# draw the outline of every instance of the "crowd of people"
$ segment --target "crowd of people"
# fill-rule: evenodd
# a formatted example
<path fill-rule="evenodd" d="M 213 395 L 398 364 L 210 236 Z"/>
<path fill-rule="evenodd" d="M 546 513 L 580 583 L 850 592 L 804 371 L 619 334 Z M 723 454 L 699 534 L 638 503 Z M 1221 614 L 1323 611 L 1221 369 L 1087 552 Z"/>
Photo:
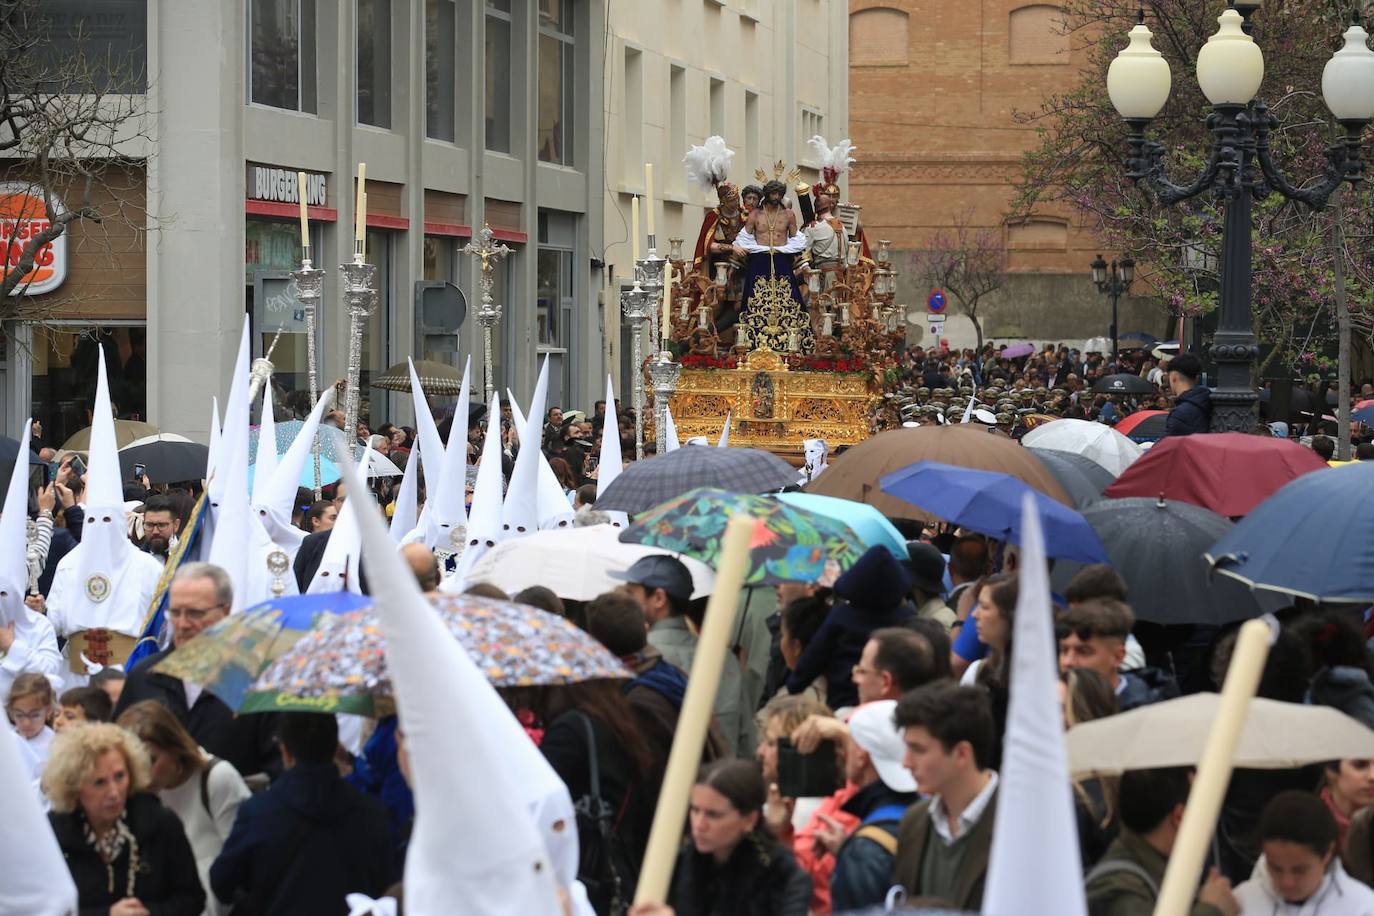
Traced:
<path fill-rule="evenodd" d="M 1021 584 L 1020 551 L 967 529 L 897 520 L 909 540 L 903 553 L 873 545 L 832 583 L 788 582 L 741 599 L 667 899 L 630 908 L 706 612 L 687 565 L 665 552 L 606 572 L 623 584 L 589 601 L 567 600 L 543 584 L 509 595 L 486 582 L 464 583 L 467 594 L 522 603 L 568 619 L 623 662 L 630 678 L 498 691 L 574 803 L 579 854 L 570 912 L 697 916 L 794 916 L 928 906 L 975 912 L 983 903 L 1011 693 L 1012 637 Z M 82 497 L 95 483 L 66 455 L 48 484 L 31 486 L 4 510 L 25 515 L 25 545 L 0 543 L 0 606 L 13 622 L 0 629 L 0 685 L 15 743 L 48 817 L 79 897 L 82 914 L 357 914 L 349 895 L 406 897 L 401 881 L 417 809 L 403 728 L 405 713 L 372 719 L 301 712 L 239 713 L 206 687 L 158 670 L 158 665 L 228 616 L 241 597 L 229 569 L 182 557 L 200 487 L 126 482 L 125 547 L 166 570 L 165 635 L 151 654 L 93 665 L 99 637 L 65 630 L 58 567 L 102 521 Z M 1237 771 L 1223 805 L 1207 875 L 1196 895 L 1195 915 L 1374 914 L 1374 760 L 1346 759 L 1306 768 Z M 1053 601 L 1064 729 L 1220 685 L 1235 641 L 1234 628 L 1140 625 L 1131 609 L 1132 589 L 1110 566 L 1085 566 Z M 910 372 L 922 375 L 901 415 L 946 421 L 976 391 L 1014 426 L 1031 411 L 1111 422 L 1124 405 L 1088 390 L 1110 368 L 1154 374 L 1175 435 L 1203 431 L 1209 407 L 1198 390 L 1199 362 L 1185 353 L 1161 365 L 1077 358 L 1065 347 L 1014 360 L 996 355 L 910 353 Z M 1152 913 L 1190 791 L 1189 769 L 1139 770 L 1072 782 L 1084 892 L 1091 916 Z M 1288 702 L 1330 705 L 1374 729 L 1374 692 L 1365 608 L 1300 602 L 1280 612 L 1258 695 Z M 540 413 L 542 451 L 582 526 L 606 521 L 596 507 L 599 459 L 608 431 L 633 456 L 634 416 L 598 401 L 590 414 L 556 408 Z M 327 545 L 350 499 L 402 513 L 402 480 L 376 477 L 362 494 L 340 484 L 295 498 L 295 586 L 304 595 L 327 564 Z M 470 510 L 483 465 L 495 459 L 509 482 L 522 449 L 509 403 L 492 419 L 469 413 L 464 500 Z M 399 549 L 424 593 L 452 580 L 453 557 L 403 538 Z M 406 427 L 357 428 L 359 440 L 404 469 L 423 435 Z M 350 590 L 369 592 L 365 570 L 345 568 Z"/>

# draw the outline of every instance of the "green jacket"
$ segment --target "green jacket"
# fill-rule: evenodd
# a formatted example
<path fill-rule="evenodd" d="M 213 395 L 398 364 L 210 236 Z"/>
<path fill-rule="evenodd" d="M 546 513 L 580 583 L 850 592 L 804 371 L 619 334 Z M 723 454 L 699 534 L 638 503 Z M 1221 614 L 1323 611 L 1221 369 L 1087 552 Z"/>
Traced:
<path fill-rule="evenodd" d="M 1101 861 L 1089 872 L 1086 887 L 1089 916 L 1150 916 L 1154 913 L 1158 890 L 1164 879 L 1167 859 L 1140 836 L 1124 828 L 1108 848 Z M 1191 910 L 1191 916 L 1222 916 L 1220 910 L 1210 904 L 1198 902 Z M 1152 889 L 1134 870 L 1108 865 L 1114 862 L 1129 863 L 1144 871 L 1155 885 Z"/>
<path fill-rule="evenodd" d="M 726 658 L 714 705 L 715 721 L 731 756 L 747 756 L 754 743 L 753 732 L 753 718 L 745 708 L 742 695 L 743 687 L 740 665 L 734 656 Z M 664 659 L 690 676 L 699 638 L 690 629 L 685 617 L 669 617 L 653 623 L 648 632 L 648 643 L 660 652 Z"/>
<path fill-rule="evenodd" d="M 929 893 L 921 888 L 921 873 L 926 844 L 930 842 L 941 842 L 930 820 L 931 799 L 927 798 L 910 807 L 900 822 L 897 849 L 893 864 L 893 882 L 902 885 L 912 898 L 930 897 Z M 976 824 L 971 829 L 967 851 L 956 899 L 942 901 L 955 910 L 978 911 L 981 907 L 998 797 L 996 791 Z"/>

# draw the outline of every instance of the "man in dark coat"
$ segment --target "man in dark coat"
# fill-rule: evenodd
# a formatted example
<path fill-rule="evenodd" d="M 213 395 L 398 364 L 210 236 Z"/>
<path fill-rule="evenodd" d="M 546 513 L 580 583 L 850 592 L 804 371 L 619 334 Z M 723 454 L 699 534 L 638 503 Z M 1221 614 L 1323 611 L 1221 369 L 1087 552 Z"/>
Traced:
<path fill-rule="evenodd" d="M 348 911 L 344 896 L 355 892 L 378 898 L 396 877 L 385 806 L 344 782 L 335 765 L 334 756 L 338 741 L 337 724 L 333 716 L 288 711 L 280 716 L 278 734 L 285 771 L 271 788 L 243 802 L 231 832 L 210 871 L 211 888 L 220 900 L 235 903 L 235 911 L 273 916 L 344 916 Z"/>
<path fill-rule="evenodd" d="M 1176 398 L 1175 407 L 1169 412 L 1166 422 L 1166 436 L 1185 435 L 1210 432 L 1213 408 L 1209 389 L 1200 385 L 1202 366 L 1198 356 L 1184 352 L 1169 362 L 1169 384 Z"/>
<path fill-rule="evenodd" d="M 281 770 L 273 736 L 275 714 L 237 714 L 217 696 L 197 685 L 190 685 L 177 678 L 153 669 L 177 647 L 184 645 L 227 614 L 232 603 L 232 585 L 223 569 L 208 563 L 183 564 L 170 585 L 166 617 L 172 629 L 173 647 L 147 656 L 130 671 L 114 712 L 115 718 L 136 702 L 153 699 L 166 706 L 199 744 L 214 755 L 228 761 L 244 776 L 263 773 L 273 776 Z"/>

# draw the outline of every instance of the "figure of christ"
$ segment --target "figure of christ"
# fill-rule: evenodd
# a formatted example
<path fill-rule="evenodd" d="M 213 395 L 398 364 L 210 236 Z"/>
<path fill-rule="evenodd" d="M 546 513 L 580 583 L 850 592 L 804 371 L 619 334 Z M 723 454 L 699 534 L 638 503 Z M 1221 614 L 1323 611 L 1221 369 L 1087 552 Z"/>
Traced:
<path fill-rule="evenodd" d="M 764 187 L 761 205 L 749 214 L 735 242 L 735 248 L 740 256 L 747 258 L 740 322 L 749 328 L 754 345 L 781 352 L 789 350 L 790 332 L 795 331 L 801 352 L 810 353 L 815 345 L 810 317 L 804 305 L 794 268 L 796 258 L 805 248 L 806 236 L 799 231 L 796 215 L 784 205 L 785 185 L 779 181 L 770 181 Z"/>
<path fill-rule="evenodd" d="M 743 263 L 743 258 L 737 254 L 733 243 L 744 224 L 746 214 L 741 205 L 740 192 L 731 183 L 723 181 L 716 186 L 719 205 L 706 213 L 694 253 L 693 269 L 716 281 L 719 266 L 724 268 L 724 283 L 712 316 L 718 333 L 723 333 L 737 323 L 743 284 L 739 268 Z"/>

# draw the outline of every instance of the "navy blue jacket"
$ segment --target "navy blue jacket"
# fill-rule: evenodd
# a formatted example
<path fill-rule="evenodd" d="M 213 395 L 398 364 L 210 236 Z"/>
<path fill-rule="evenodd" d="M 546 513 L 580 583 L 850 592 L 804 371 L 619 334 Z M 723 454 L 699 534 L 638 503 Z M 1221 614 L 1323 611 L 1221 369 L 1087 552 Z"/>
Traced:
<path fill-rule="evenodd" d="M 831 884 L 831 899 L 833 912 L 840 913 L 881 907 L 892 884 L 892 867 L 895 856 L 872 838 L 858 835 L 860 828 L 856 828 L 837 852 Z M 917 799 L 917 793 L 898 793 L 890 789 L 879 779 L 857 792 L 841 809 L 861 819 L 861 827 L 871 826 L 890 834 L 894 845 L 901 820 L 907 810 Z"/>
<path fill-rule="evenodd" d="M 387 811 L 379 801 L 358 791 L 342 779 L 333 763 L 298 763 L 284 772 L 268 790 L 250 798 L 241 805 L 232 831 L 210 871 L 211 889 L 223 901 L 236 903 L 234 913 L 291 916 L 346 916 L 349 909 L 344 901 L 347 893 L 358 892 L 379 898 L 393 879 L 393 857 Z"/>
<path fill-rule="evenodd" d="M 842 601 L 834 605 L 785 683 L 790 694 L 803 692 L 820 675 L 826 678 L 828 704 L 833 710 L 858 703 L 857 689 L 852 680 L 852 669 L 857 663 L 873 630 L 903 624 L 915 618 L 915 611 L 905 599 L 913 584 L 910 575 L 886 547 L 877 546 L 870 549 L 836 580 L 833 591 Z"/>
<path fill-rule="evenodd" d="M 1209 432 L 1213 409 L 1209 388 L 1199 385 L 1185 391 L 1177 396 L 1176 403 L 1166 418 L 1166 436 L 1186 435 Z"/>

